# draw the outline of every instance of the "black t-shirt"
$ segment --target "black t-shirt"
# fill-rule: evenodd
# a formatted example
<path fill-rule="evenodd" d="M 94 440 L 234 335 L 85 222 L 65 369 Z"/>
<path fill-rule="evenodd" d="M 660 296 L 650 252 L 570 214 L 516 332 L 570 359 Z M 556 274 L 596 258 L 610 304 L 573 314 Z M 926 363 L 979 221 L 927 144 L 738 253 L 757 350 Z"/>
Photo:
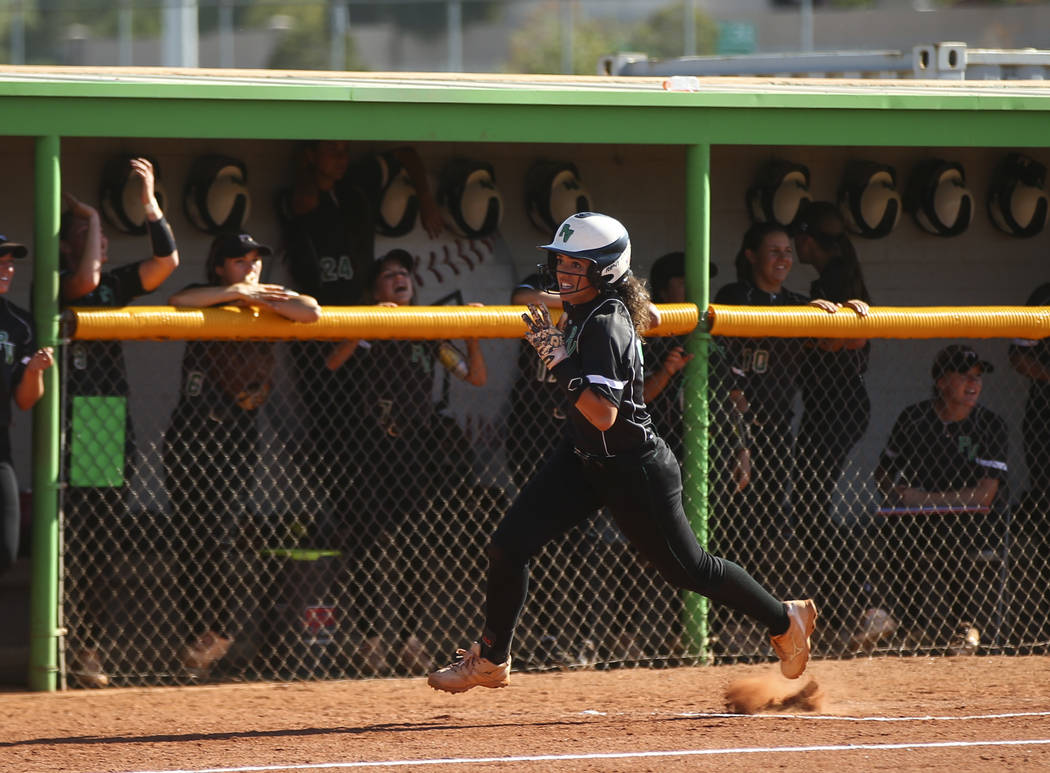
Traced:
<path fill-rule="evenodd" d="M 300 215 L 293 216 L 288 226 L 286 262 L 294 289 L 316 298 L 321 305 L 345 306 L 362 303 L 367 289 L 366 284 L 374 256 L 374 221 L 373 208 L 369 195 L 345 179 L 332 191 L 320 193 L 318 207 Z"/>
<path fill-rule="evenodd" d="M 129 390 L 121 341 L 75 341 L 70 344 L 67 386 L 69 395 L 114 396 L 126 396 Z M 91 292 L 75 300 L 62 300 L 62 307 L 122 307 L 146 293 L 142 285 L 139 268 L 143 260 L 110 269 L 102 273 L 98 287 Z M 61 280 L 65 281 L 72 275 L 72 271 L 62 271 Z"/>
<path fill-rule="evenodd" d="M 1015 339 L 1011 344 L 1011 354 L 1024 354 L 1033 358 L 1042 366 L 1050 368 L 1050 339 L 1045 338 L 1037 340 Z M 1050 382 L 1032 380 L 1029 391 L 1028 409 L 1026 413 L 1036 416 L 1046 416 L 1050 422 Z M 1025 304 L 1029 306 L 1039 306 L 1050 305 L 1050 283 L 1039 286 L 1031 295 Z"/>
<path fill-rule="evenodd" d="M 575 359 L 585 384 L 618 408 L 617 419 L 607 431 L 600 431 L 574 406 L 567 406 L 573 440 L 578 449 L 597 456 L 607 457 L 640 450 L 644 443 L 653 436 L 652 422 L 644 403 L 644 370 L 641 343 L 636 333 L 627 307 L 619 297 L 600 296 L 588 303 L 578 306 L 566 306 L 568 321 L 565 330 L 565 341 L 569 357 Z"/>
<path fill-rule="evenodd" d="M 721 364 L 711 382 L 723 392 L 740 389 L 748 401 L 750 414 L 759 421 L 790 422 L 792 415 L 791 404 L 800 384 L 800 376 L 805 360 L 805 339 L 765 337 L 759 338 L 725 337 L 718 340 L 726 355 L 715 362 Z M 716 303 L 732 305 L 771 306 L 798 306 L 807 304 L 808 298 L 784 288 L 780 293 L 772 294 L 759 289 L 749 281 L 731 283 L 720 289 L 715 298 Z"/>
<path fill-rule="evenodd" d="M 646 404 L 657 434 L 665 440 L 680 462 L 683 446 L 684 370 L 680 370 L 669 378 L 666 386 L 657 396 Z M 686 336 L 671 336 L 669 337 L 652 337 L 646 340 L 644 349 L 645 359 L 645 374 L 647 378 L 662 369 L 664 360 L 676 346 L 685 347 Z"/>
<path fill-rule="evenodd" d="M 32 319 L 27 311 L 9 302 L 6 298 L 0 297 L 0 391 L 0 430 L 6 432 L 12 420 L 11 401 L 15 389 L 22 379 L 27 364 L 37 349 Z"/>
<path fill-rule="evenodd" d="M 187 342 L 183 357 L 180 396 L 176 414 L 181 421 L 191 417 L 213 421 L 223 421 L 255 412 L 267 399 L 272 388 L 273 372 L 276 366 L 275 343 L 268 341 L 224 341 L 192 340 Z M 183 290 L 212 286 L 207 284 L 197 283 L 186 286 Z"/>
<path fill-rule="evenodd" d="M 931 492 L 943 492 L 975 487 L 982 478 L 993 478 L 1005 484 L 1007 473 L 1007 426 L 996 413 L 977 405 L 966 419 L 956 422 L 944 423 L 934 409 L 932 399 L 906 407 L 899 415 L 880 459 L 880 466 L 892 476 L 899 475 L 906 485 Z M 1003 501 L 1004 484 L 996 494 L 996 503 Z"/>
<path fill-rule="evenodd" d="M 347 375 L 356 388 L 354 394 L 366 430 L 378 430 L 393 437 L 403 437 L 428 428 L 436 410 L 432 396 L 436 367 L 441 367 L 437 355 L 439 341 L 374 340 L 360 342 L 356 351 L 345 366 L 351 369 Z"/>
<path fill-rule="evenodd" d="M 806 370 L 808 383 L 817 383 L 826 379 L 851 379 L 864 374 L 868 369 L 871 345 L 869 341 L 863 347 L 853 350 L 842 349 L 836 352 L 830 352 L 814 347 Z M 849 264 L 840 259 L 833 259 L 825 268 L 820 277 L 811 283 L 810 298 L 823 299 L 838 303 L 856 299 L 870 304 L 871 300 Z"/>

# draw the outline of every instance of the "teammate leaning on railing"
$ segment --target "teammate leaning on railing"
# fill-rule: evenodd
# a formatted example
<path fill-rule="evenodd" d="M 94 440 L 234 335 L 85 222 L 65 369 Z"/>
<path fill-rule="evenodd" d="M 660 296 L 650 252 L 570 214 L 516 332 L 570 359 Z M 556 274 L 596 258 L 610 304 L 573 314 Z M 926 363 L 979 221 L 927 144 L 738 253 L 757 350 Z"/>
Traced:
<path fill-rule="evenodd" d="M 529 329 L 526 336 L 555 377 L 567 400 L 569 433 L 525 487 L 498 526 L 490 544 L 484 626 L 481 637 L 453 663 L 432 673 L 427 682 L 436 689 L 456 693 L 480 686 L 494 688 L 508 685 L 513 634 L 526 598 L 530 559 L 551 541 L 591 516 L 598 507 L 606 504 L 623 533 L 641 553 L 669 581 L 737 609 L 767 626 L 784 675 L 795 679 L 804 672 L 817 613 L 813 601 L 778 602 L 737 564 L 709 554 L 698 544 L 683 509 L 681 475 L 677 460 L 654 431 L 642 399 L 643 379 L 640 334 L 648 326 L 647 292 L 630 273 L 630 241 L 625 227 L 613 218 L 593 213 L 578 213 L 565 220 L 546 249 L 550 269 L 556 273 L 565 311 L 561 325 L 555 327 L 545 306 L 532 306 L 524 317 Z"/>
<path fill-rule="evenodd" d="M 790 522 L 785 520 L 787 490 L 792 477 L 793 403 L 800 390 L 808 343 L 805 339 L 768 337 L 756 338 L 727 337 L 717 342 L 725 354 L 713 360 L 711 396 L 714 402 L 728 394 L 732 406 L 743 418 L 749 442 L 749 453 L 740 453 L 734 461 L 733 475 L 738 491 L 732 496 L 731 513 L 718 539 L 738 539 L 746 545 L 743 553 L 751 562 L 765 561 L 790 530 Z M 833 314 L 839 305 L 823 299 L 811 300 L 784 287 L 794 263 L 794 252 L 788 228 L 775 223 L 757 223 L 745 232 L 735 263 L 738 280 L 720 289 L 715 298 L 716 303 L 755 306 L 799 306 L 811 303 Z M 867 313 L 867 305 L 850 302 L 855 309 Z"/>
<path fill-rule="evenodd" d="M 808 568 L 825 623 L 835 628 L 854 623 L 845 607 L 849 594 L 842 593 L 844 570 L 851 557 L 846 544 L 837 538 L 830 505 L 834 490 L 850 452 L 868 430 L 872 406 L 864 380 L 872 345 L 864 339 L 819 339 L 807 346 L 801 376 L 803 410 L 796 443 L 792 510 L 798 535 L 809 561 Z M 839 208 L 828 202 L 815 202 L 805 205 L 794 225 L 794 241 L 799 262 L 813 266 L 820 276 L 810 284 L 810 297 L 848 305 L 866 314 L 871 300 L 856 253 Z"/>
<path fill-rule="evenodd" d="M 181 610 L 189 641 L 177 652 L 180 662 L 190 675 L 203 678 L 234 642 L 230 632 L 230 582 L 235 564 L 231 555 L 252 515 L 251 495 L 259 453 L 258 412 L 271 393 L 276 360 L 273 341 L 189 341 L 183 357 L 180 397 L 164 437 L 165 488 L 172 505 L 174 532 L 184 572 L 181 584 L 186 597 Z M 169 298 L 170 305 L 202 308 L 224 304 L 266 309 L 295 322 L 311 323 L 321 318 L 317 300 L 279 285 L 261 283 L 262 259 L 273 252 L 246 233 L 221 234 L 213 240 L 206 263 L 206 282 L 187 285 Z"/>
<path fill-rule="evenodd" d="M 426 511 L 438 491 L 457 490 L 474 469 L 471 446 L 458 423 L 440 413 L 432 397 L 435 371 L 442 368 L 474 387 L 484 387 L 489 376 L 479 340 L 465 339 L 466 356 L 448 340 L 352 340 L 333 345 L 325 363 L 352 385 L 353 400 L 331 419 L 339 430 L 352 438 L 352 453 L 359 457 L 360 476 L 333 494 L 334 510 L 325 545 L 341 549 L 354 577 L 359 598 L 368 600 L 353 610 L 360 639 L 361 670 L 370 674 L 384 673 L 391 656 L 405 673 L 424 673 L 432 666 L 422 640 L 423 592 L 411 578 L 395 588 L 378 586 L 366 567 L 384 566 L 407 528 L 429 515 Z M 375 262 L 370 275 L 370 294 L 376 305 L 393 308 L 414 303 L 413 257 L 404 249 L 394 249 Z"/>

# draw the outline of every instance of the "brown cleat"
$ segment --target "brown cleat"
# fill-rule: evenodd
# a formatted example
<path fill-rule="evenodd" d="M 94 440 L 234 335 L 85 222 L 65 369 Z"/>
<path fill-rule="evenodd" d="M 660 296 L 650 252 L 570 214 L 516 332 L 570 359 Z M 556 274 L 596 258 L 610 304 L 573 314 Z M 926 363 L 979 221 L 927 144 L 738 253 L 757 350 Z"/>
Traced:
<path fill-rule="evenodd" d="M 464 692 L 476 686 L 495 688 L 506 687 L 509 683 L 509 675 L 511 664 L 511 658 L 500 664 L 495 664 L 480 655 L 480 643 L 475 642 L 469 650 L 457 650 L 460 659 L 428 675 L 428 685 L 435 689 L 451 693 Z"/>
<path fill-rule="evenodd" d="M 79 685 L 86 688 L 100 688 L 108 686 L 110 677 L 104 672 L 99 652 L 92 648 L 84 648 L 74 652 L 69 665 L 69 674 L 74 677 Z"/>
<path fill-rule="evenodd" d="M 179 660 L 190 674 L 198 678 L 202 678 L 207 675 L 213 664 L 224 657 L 234 642 L 233 637 L 225 637 L 213 631 L 208 631 L 200 636 L 193 642 L 184 646 L 179 653 Z"/>
<path fill-rule="evenodd" d="M 781 671 L 784 676 L 790 679 L 798 678 L 805 670 L 810 655 L 810 637 L 814 630 L 817 617 L 817 611 L 813 599 L 784 601 L 789 619 L 789 627 L 785 633 L 769 638 L 780 663 Z"/>

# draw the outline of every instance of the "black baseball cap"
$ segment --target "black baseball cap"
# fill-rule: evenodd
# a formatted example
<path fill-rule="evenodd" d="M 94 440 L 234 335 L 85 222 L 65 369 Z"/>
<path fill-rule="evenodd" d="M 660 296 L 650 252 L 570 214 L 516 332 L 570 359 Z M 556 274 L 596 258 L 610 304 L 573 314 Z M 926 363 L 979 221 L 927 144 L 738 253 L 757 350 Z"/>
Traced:
<path fill-rule="evenodd" d="M 800 212 L 793 225 L 791 234 L 794 238 L 803 234 L 810 235 L 827 248 L 846 233 L 845 221 L 838 207 L 829 202 L 821 201 L 812 201 L 803 204 Z"/>
<path fill-rule="evenodd" d="M 214 281 L 216 269 L 228 258 L 239 258 L 254 250 L 258 251 L 260 257 L 272 255 L 272 248 L 260 243 L 249 234 L 245 232 L 228 232 L 217 235 L 213 240 L 206 263 L 206 275 L 209 281 Z"/>
<path fill-rule="evenodd" d="M 415 265 L 415 259 L 410 253 L 402 248 L 395 248 L 380 257 L 374 260 L 370 270 L 369 281 L 370 286 L 374 284 L 383 270 L 384 265 L 389 262 L 394 261 L 398 263 L 402 266 L 410 273 L 414 272 Z"/>
<path fill-rule="evenodd" d="M 10 255 L 16 258 L 23 258 L 27 256 L 28 250 L 23 244 L 10 241 L 5 235 L 0 234 L 0 256 Z"/>
<path fill-rule="evenodd" d="M 938 353 L 933 364 L 931 371 L 932 378 L 936 381 L 946 373 L 966 373 L 974 367 L 979 367 L 982 373 L 989 373 L 994 372 L 994 366 L 990 362 L 981 360 L 975 350 L 968 346 L 956 344 L 947 347 Z"/>
<path fill-rule="evenodd" d="M 224 259 L 241 257 L 254 250 L 258 251 L 260 256 L 268 256 L 273 254 L 270 247 L 258 242 L 249 234 L 244 232 L 224 233 L 215 237 L 211 249 L 213 254 L 220 256 Z"/>

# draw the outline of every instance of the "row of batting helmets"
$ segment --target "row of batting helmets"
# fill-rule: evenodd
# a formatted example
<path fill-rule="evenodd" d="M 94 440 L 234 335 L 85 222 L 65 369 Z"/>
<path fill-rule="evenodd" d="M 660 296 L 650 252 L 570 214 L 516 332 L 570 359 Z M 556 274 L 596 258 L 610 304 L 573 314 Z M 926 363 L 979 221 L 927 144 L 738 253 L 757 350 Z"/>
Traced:
<path fill-rule="evenodd" d="M 192 162 L 183 190 L 183 210 L 190 223 L 205 234 L 242 229 L 251 211 L 247 166 L 242 161 L 222 155 L 204 155 Z M 503 202 L 491 163 L 473 159 L 453 158 L 444 165 L 438 177 L 437 201 L 449 229 L 465 238 L 482 238 L 497 232 L 503 217 Z M 525 176 L 525 206 L 530 222 L 547 235 L 568 215 L 593 208 L 575 164 L 542 159 L 532 163 Z M 376 228 L 380 234 L 392 237 L 403 236 L 413 229 L 419 213 L 418 195 L 407 172 L 393 153 L 378 153 L 368 158 L 358 171 L 362 187 L 374 193 L 377 216 Z M 111 158 L 104 167 L 100 197 L 103 214 L 112 226 L 128 234 L 143 234 L 146 230 L 146 218 L 138 188 L 128 175 L 130 155 Z M 157 202 L 166 209 L 166 193 L 155 161 Z M 278 212 L 288 213 L 286 197 L 279 197 Z"/>
<path fill-rule="evenodd" d="M 898 189 L 896 172 L 893 167 L 873 161 L 853 160 L 848 163 L 837 193 L 838 204 L 849 229 L 854 234 L 869 238 L 884 238 L 897 226 L 902 212 L 911 214 L 917 225 L 925 231 L 936 236 L 951 237 L 963 233 L 972 222 L 975 209 L 974 196 L 967 186 L 964 169 L 958 162 L 931 157 L 919 162 L 912 170 L 903 194 Z M 1046 166 L 1020 153 L 1009 153 L 1001 159 L 992 172 L 986 201 L 989 218 L 1003 232 L 1013 237 L 1028 238 L 1042 232 L 1047 220 Z M 750 217 L 757 222 L 774 222 L 791 227 L 804 203 L 811 200 L 809 169 L 803 165 L 778 159 L 763 164 L 747 192 L 747 206 Z"/>

